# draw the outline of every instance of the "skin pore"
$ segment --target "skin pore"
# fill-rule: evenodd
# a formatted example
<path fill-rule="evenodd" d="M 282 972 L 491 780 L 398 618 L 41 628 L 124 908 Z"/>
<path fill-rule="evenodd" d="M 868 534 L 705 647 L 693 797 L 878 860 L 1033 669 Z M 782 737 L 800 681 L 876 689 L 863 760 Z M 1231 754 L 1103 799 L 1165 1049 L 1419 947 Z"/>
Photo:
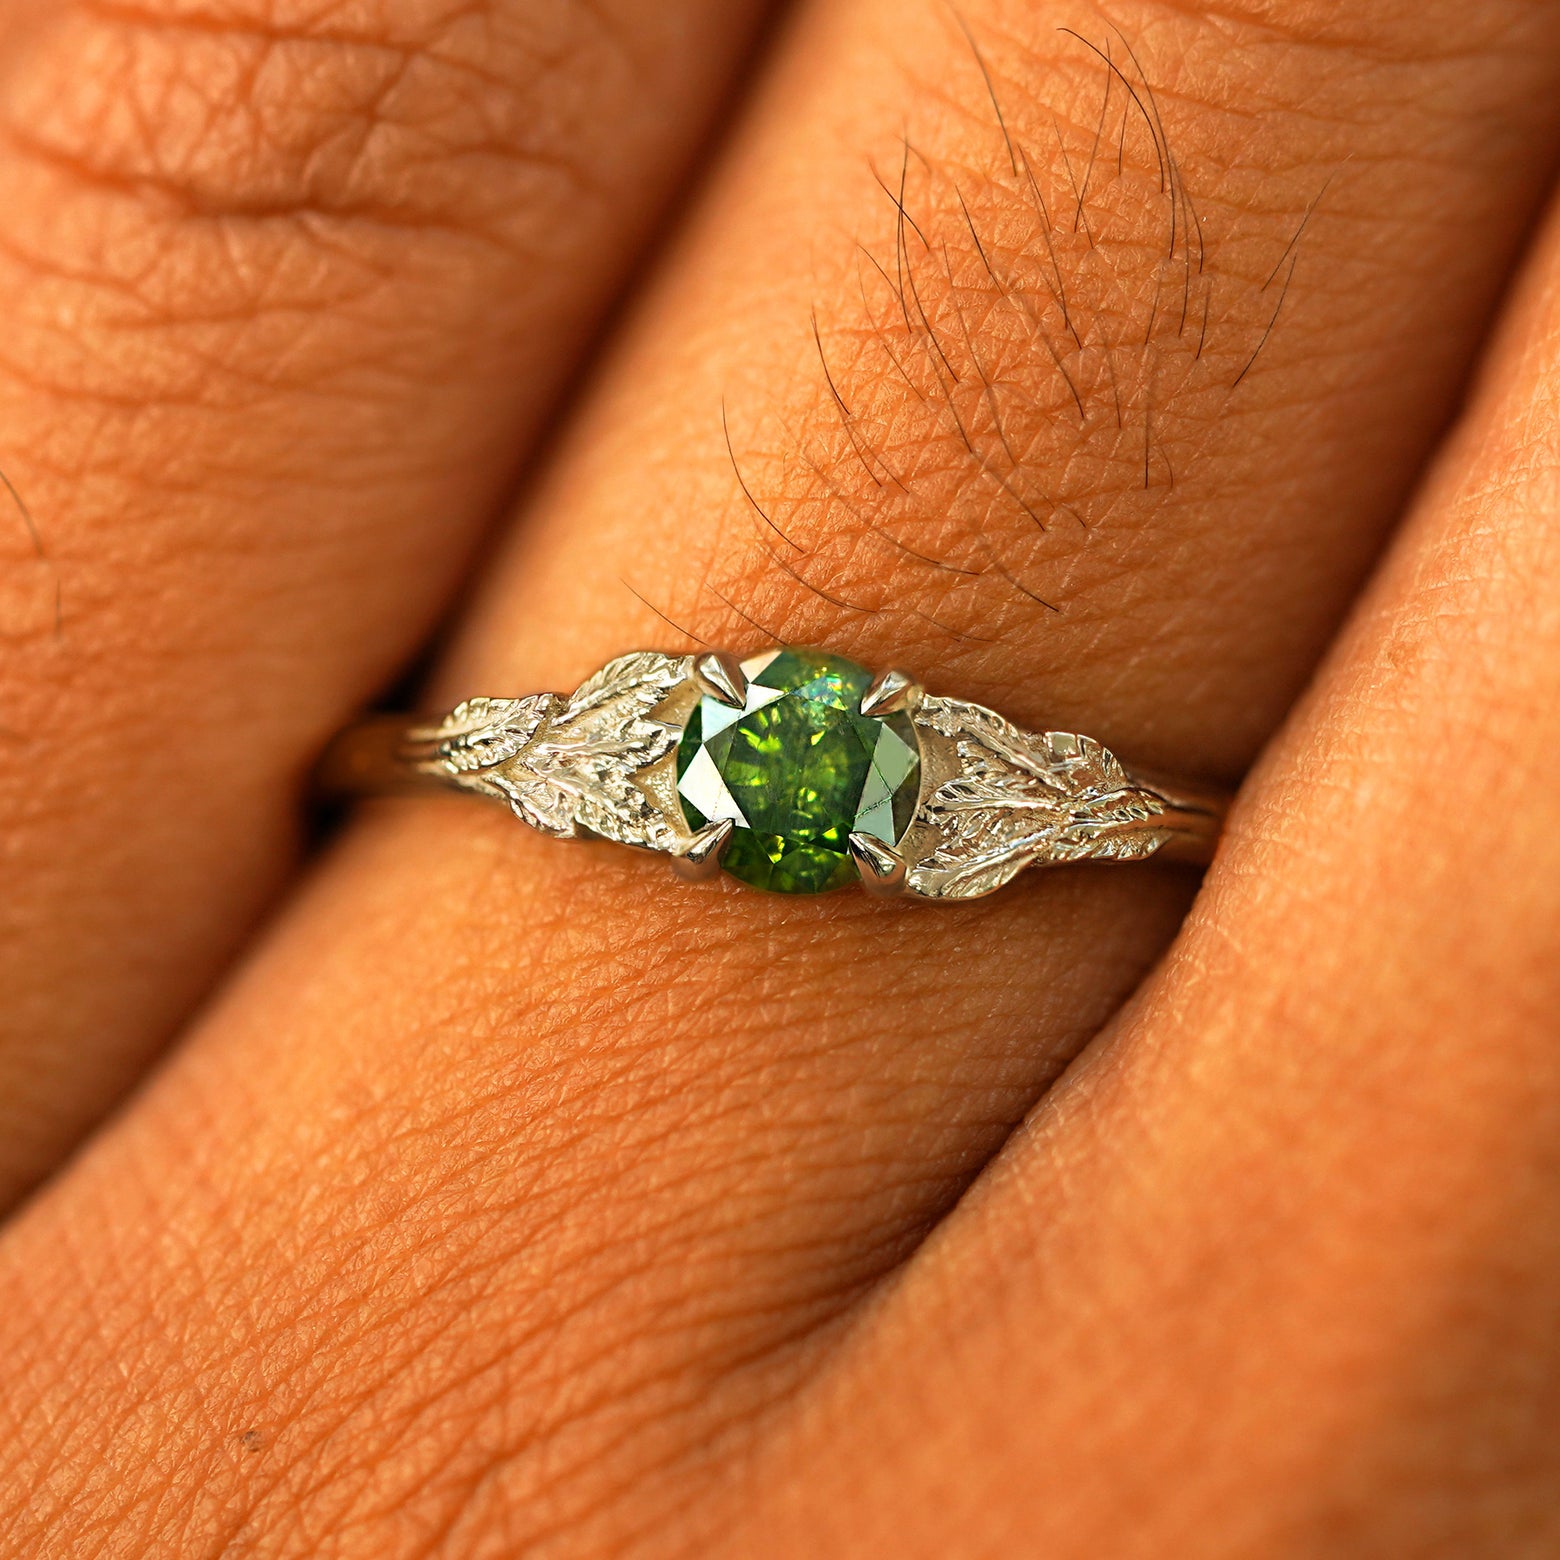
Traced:
<path fill-rule="evenodd" d="M 1507 1453 L 1449 1553 L 1497 1553 L 1546 1475 L 1548 1101 L 1543 939 L 1554 912 L 1527 835 L 1499 859 L 1531 940 L 1423 934 L 1476 904 L 1474 870 L 1506 837 L 1454 827 L 1478 795 L 1422 792 L 1437 712 L 1497 707 L 1503 802 L 1537 789 L 1547 633 L 1543 369 L 1553 261 L 1542 257 L 1491 381 L 1391 565 L 1260 771 L 1188 930 L 1165 956 L 1198 884 L 1176 871 L 1079 869 L 949 910 L 674 889 L 656 864 L 605 848 L 566 849 L 459 800 L 366 808 L 164 1068 L 0 1241 L 0 1553 L 422 1556 L 1155 1554 L 1429 1554 L 1424 1492 L 1478 1472 L 1462 1404 Z M 1285 720 L 1437 444 L 1548 182 L 1560 127 L 1560 19 L 1544 5 L 970 5 L 804 5 L 778 42 L 725 153 L 610 352 L 433 681 L 428 699 L 569 686 L 627 647 L 818 642 L 1167 769 L 1237 780 Z M 1440 1033 L 1432 1005 L 1474 1036 L 1479 991 L 1510 991 L 1494 1061 Z M 1478 1395 L 1511 1321 L 1535 1370 L 1516 1398 Z M 1447 850 L 1420 855 L 1410 823 L 1426 803 Z M 1518 474 L 1537 484 L 1490 558 Z M 1510 1204 L 1498 1206 L 1477 1171 L 1494 1162 Z M 1501 1301 L 1518 1260 L 1530 1302 Z"/>

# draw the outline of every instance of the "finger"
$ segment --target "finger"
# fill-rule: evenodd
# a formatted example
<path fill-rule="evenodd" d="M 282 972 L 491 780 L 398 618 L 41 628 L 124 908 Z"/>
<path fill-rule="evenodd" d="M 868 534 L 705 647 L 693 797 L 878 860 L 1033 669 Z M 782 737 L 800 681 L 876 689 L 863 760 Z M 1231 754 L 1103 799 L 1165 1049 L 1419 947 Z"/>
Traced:
<path fill-rule="evenodd" d="M 1560 966 L 1560 814 L 1549 778 L 1560 737 L 1560 624 L 1553 603 L 1560 562 L 1560 213 L 1555 214 L 1474 408 L 1384 573 L 1250 791 L 1223 862 L 1177 951 L 1097 1059 L 1052 1097 L 977 1205 L 951 1223 L 821 1404 L 810 1404 L 802 1444 L 754 1481 L 784 1497 L 750 1502 L 709 1552 L 971 1554 L 1024 1548 L 1048 1554 L 1538 1555 L 1556 1545 L 1560 1394 L 1560 1160 Z"/>
<path fill-rule="evenodd" d="M 430 629 L 490 512 L 707 117 L 758 7 L 691 0 L 660 6 L 403 3 L 344 9 L 278 0 L 36 7 L 0 71 L 0 315 L 0 462 L 15 491 L 1 496 L 0 790 L 6 865 L 0 957 L 0 1208 L 43 1172 L 122 1089 L 216 975 L 289 868 L 295 778 L 332 724 L 380 683 Z"/>
<path fill-rule="evenodd" d="M 1551 158 L 1557 42 L 1548 10 L 1348 8 L 1298 42 L 1249 19 L 1214 28 L 1187 10 L 1144 19 L 1134 91 L 1165 89 L 1095 140 L 1117 44 L 1058 33 L 1064 13 L 982 10 L 968 17 L 978 59 L 946 12 L 863 4 L 819 11 L 795 38 L 733 164 L 533 514 L 527 540 L 449 683 L 451 694 L 570 686 L 613 653 L 671 635 L 656 608 L 715 643 L 753 644 L 761 629 L 901 664 L 1035 725 L 1075 726 L 1162 768 L 1237 772 L 1279 716 L 1439 425 Z M 533 839 L 504 817 L 431 805 L 382 815 L 355 837 L 198 1045 L 114 1138 L 10 1240 L 11 1282 L 55 1308 L 38 1355 L 91 1357 L 70 1294 L 126 1296 L 144 1402 L 230 1369 L 237 1335 L 256 1349 L 207 1401 L 208 1438 L 162 1418 L 139 1451 L 102 1460 L 102 1409 L 31 1386 L 13 1396 L 20 1422 L 61 1427 L 18 1483 L 87 1462 L 94 1522 L 121 1522 L 151 1463 L 188 1468 L 244 1505 L 251 1531 L 284 1549 L 324 1530 L 378 1553 L 394 1542 L 384 1510 L 458 1544 L 610 1554 L 649 1528 L 676 1536 L 718 1427 L 733 1443 L 828 1347 L 855 1300 L 911 1249 L 1154 955 L 1185 904 L 1186 886 L 1152 871 L 1063 874 L 950 914 L 676 891 L 645 863 Z M 64 1221 L 109 1233 L 68 1287 L 41 1272 L 50 1234 Z M 121 1232 L 175 1226 L 199 1250 L 199 1266 Z M 1202 216 L 1203 262 L 1168 244 L 1188 242 L 1187 199 Z M 1212 278 L 1207 336 L 1189 276 Z M 257 1463 L 233 1450 L 250 1428 L 270 1451 Z M 988 387 L 1016 459 L 1004 467 Z M 883 266 L 857 277 L 858 235 Z"/>

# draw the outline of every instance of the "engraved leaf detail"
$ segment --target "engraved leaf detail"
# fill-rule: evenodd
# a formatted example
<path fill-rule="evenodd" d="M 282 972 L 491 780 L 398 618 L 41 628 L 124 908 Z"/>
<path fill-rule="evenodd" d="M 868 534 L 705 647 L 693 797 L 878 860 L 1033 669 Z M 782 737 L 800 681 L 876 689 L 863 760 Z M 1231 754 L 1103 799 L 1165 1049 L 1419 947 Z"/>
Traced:
<path fill-rule="evenodd" d="M 926 698 L 916 720 L 953 742 L 959 770 L 923 803 L 922 820 L 935 831 L 937 843 L 910 871 L 910 885 L 914 891 L 933 898 L 973 898 L 992 892 L 1033 862 L 1053 864 L 1089 858 L 1131 860 L 1149 856 L 1169 837 L 1168 831 L 1142 827 L 1165 810 L 1162 798 L 1132 780 L 1113 754 L 1094 739 L 1070 733 L 1029 734 L 987 708 L 957 700 Z"/>
<path fill-rule="evenodd" d="M 690 659 L 646 651 L 614 660 L 581 686 L 520 761 L 539 781 L 566 800 L 575 827 L 622 843 L 668 849 L 675 840 L 668 822 L 633 776 L 662 758 L 675 746 L 679 731 L 651 718 L 650 713 L 689 672 Z"/>
<path fill-rule="evenodd" d="M 474 698 L 461 704 L 429 735 L 437 745 L 437 759 L 453 773 L 479 771 L 504 762 L 522 750 L 535 735 L 556 701 L 556 695 L 543 694 L 519 699 Z"/>
<path fill-rule="evenodd" d="M 629 844 L 668 849 L 674 840 L 666 819 L 632 777 L 672 751 L 678 731 L 650 717 L 650 713 L 689 672 L 690 659 L 648 652 L 618 658 L 589 679 L 568 699 L 549 693 L 522 699 L 469 699 L 426 736 L 436 745 L 431 763 L 461 787 L 504 800 L 526 823 L 554 837 L 573 838 L 584 831 Z"/>

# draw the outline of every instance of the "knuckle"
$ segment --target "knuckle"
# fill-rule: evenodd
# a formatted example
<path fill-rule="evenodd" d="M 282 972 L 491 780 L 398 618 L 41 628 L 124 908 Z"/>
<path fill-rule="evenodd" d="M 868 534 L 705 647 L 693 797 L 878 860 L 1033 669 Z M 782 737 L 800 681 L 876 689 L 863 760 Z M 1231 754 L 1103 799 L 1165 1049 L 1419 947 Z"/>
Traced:
<path fill-rule="evenodd" d="M 426 406 L 429 445 L 442 434 L 454 449 L 479 436 L 459 407 L 430 388 L 496 364 L 511 327 L 487 319 L 493 297 L 538 276 L 565 200 L 592 199 L 576 145 L 580 73 L 611 72 L 619 52 L 579 7 L 539 21 L 503 0 L 376 0 L 351 8 L 275 0 L 68 0 L 48 10 L 0 76 L 0 186 L 6 193 L 0 271 L 8 325 L 0 344 L 0 404 L 8 434 L 0 457 L 39 513 L 50 555 L 71 566 L 64 611 L 77 618 L 96 589 L 86 574 L 117 574 L 132 555 L 142 576 L 204 548 L 217 568 L 235 551 L 341 538 L 354 517 L 394 513 L 426 474 L 416 443 L 398 437 L 410 402 Z M 40 567 L 7 582 L 0 633 L 43 643 L 56 634 L 55 584 Z M 384 452 L 376 507 L 333 503 L 331 526 L 313 525 L 341 462 L 368 447 Z M 253 511 L 256 470 L 272 471 L 300 518 L 222 525 L 221 499 L 242 516 Z M 0 543 L 26 542 L 7 518 Z M 473 337 L 490 344 L 473 365 Z"/>
<path fill-rule="evenodd" d="M 14 305 L 3 365 L 17 392 L 112 406 L 236 407 L 309 386 L 328 396 L 347 383 L 356 402 L 399 387 L 441 349 L 435 325 L 406 306 L 406 294 L 446 284 L 451 266 L 496 279 L 546 253 L 565 200 L 593 200 L 568 112 L 570 78 L 605 51 L 597 32 L 561 21 L 552 39 L 522 25 L 500 0 L 408 0 L 350 9 L 247 0 L 200 8 L 181 0 L 73 0 L 54 12 L 0 81 L 0 166 L 10 197 L 0 244 L 0 284 Z M 457 324 L 475 317 L 479 288 L 447 307 Z"/>
<path fill-rule="evenodd" d="M 145 0 L 138 8 L 107 0 L 81 0 L 61 11 L 0 104 L 0 127 L 21 150 L 86 184 L 158 200 L 171 215 L 184 217 L 375 216 L 393 225 L 459 220 L 478 173 L 515 150 L 526 119 L 525 88 L 543 67 L 527 39 L 512 36 L 496 3 L 370 6 L 367 23 L 353 30 L 334 19 L 333 7 L 298 13 L 280 0 L 238 0 L 216 12 L 198 11 L 175 0 Z M 493 56 L 513 67 L 512 76 L 487 64 Z"/>

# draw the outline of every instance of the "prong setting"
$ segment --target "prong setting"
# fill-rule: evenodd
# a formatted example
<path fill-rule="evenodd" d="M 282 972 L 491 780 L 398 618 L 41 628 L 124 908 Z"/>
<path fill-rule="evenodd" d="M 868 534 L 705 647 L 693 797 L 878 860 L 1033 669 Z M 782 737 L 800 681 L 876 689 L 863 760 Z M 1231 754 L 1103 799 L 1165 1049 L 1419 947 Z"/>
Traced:
<path fill-rule="evenodd" d="M 711 880 L 719 874 L 723 855 L 729 843 L 735 825 L 732 819 L 727 818 L 708 823 L 688 839 L 679 843 L 672 852 L 670 858 L 673 871 L 686 882 L 699 882 Z"/>
<path fill-rule="evenodd" d="M 869 894 L 884 898 L 896 897 L 905 891 L 907 877 L 907 863 L 898 851 L 872 836 L 853 831 L 849 836 L 849 849 L 863 886 Z"/>
<path fill-rule="evenodd" d="M 858 712 L 865 717 L 876 717 L 902 712 L 912 712 L 920 702 L 924 691 L 919 683 L 907 673 L 893 668 L 878 674 L 861 698 Z"/>
<path fill-rule="evenodd" d="M 748 686 L 747 679 L 737 658 L 724 651 L 707 651 L 693 658 L 692 679 L 702 694 L 735 709 L 745 709 Z"/>

